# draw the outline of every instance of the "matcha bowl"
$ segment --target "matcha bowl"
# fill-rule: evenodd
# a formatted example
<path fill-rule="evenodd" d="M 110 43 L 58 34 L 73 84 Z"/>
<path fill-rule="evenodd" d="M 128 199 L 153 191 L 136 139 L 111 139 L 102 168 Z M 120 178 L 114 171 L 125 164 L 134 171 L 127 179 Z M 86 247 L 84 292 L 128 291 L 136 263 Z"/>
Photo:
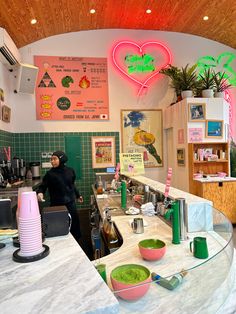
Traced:
<path fill-rule="evenodd" d="M 165 254 L 166 252 L 166 244 L 162 240 L 156 239 L 146 239 L 141 241 L 140 241 L 138 245 L 140 253 L 143 258 L 143 259 L 152 261 L 161 259 Z"/>
<path fill-rule="evenodd" d="M 145 295 L 149 288 L 150 287 L 151 277 L 150 271 L 145 267 L 141 265 L 135 264 L 126 264 L 117 267 L 113 269 L 110 275 L 111 283 L 114 290 L 114 294 L 119 297 L 126 300 L 136 300 L 140 298 Z"/>

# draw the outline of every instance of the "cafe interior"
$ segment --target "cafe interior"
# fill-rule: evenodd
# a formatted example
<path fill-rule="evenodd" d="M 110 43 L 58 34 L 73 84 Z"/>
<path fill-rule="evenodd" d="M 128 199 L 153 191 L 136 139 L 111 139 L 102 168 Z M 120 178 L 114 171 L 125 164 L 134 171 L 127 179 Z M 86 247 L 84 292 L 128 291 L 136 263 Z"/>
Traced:
<path fill-rule="evenodd" d="M 232 0 L 195 1 L 97 0 L 32 1 L 10 0 L 1 2 L 0 21 L 0 279 L 0 308 L 7 314 L 18 309 L 19 313 L 135 313 L 158 313 L 215 314 L 236 313 L 235 293 L 236 289 L 236 122 L 236 3 Z M 80 222 L 81 237 L 77 242 L 70 233 L 71 218 L 65 205 L 52 207 L 47 192 L 43 203 L 37 200 L 37 190 L 45 175 L 51 168 L 51 158 L 54 151 L 64 151 L 69 159 L 66 165 L 73 168 L 76 174 L 75 184 L 83 198 L 83 203 L 76 202 L 76 214 Z"/>

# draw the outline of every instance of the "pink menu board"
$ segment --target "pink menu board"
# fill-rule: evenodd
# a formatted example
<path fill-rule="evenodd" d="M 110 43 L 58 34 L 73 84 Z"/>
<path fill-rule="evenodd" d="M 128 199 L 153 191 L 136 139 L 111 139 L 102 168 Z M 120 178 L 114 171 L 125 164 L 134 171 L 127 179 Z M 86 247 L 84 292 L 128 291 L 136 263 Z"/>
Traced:
<path fill-rule="evenodd" d="M 107 63 L 107 58 L 91 58 L 69 57 L 41 56 L 34 56 L 34 63 L 39 69 L 35 92 L 36 98 L 36 112 L 37 120 L 109 120 L 108 86 Z"/>

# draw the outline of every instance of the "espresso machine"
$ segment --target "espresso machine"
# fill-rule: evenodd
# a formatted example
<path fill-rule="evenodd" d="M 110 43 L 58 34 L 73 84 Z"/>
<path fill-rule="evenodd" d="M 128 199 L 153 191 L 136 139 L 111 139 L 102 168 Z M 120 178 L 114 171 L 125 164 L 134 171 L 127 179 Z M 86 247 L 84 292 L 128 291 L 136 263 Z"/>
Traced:
<path fill-rule="evenodd" d="M 13 175 L 18 179 L 24 179 L 26 174 L 26 168 L 25 161 L 22 159 L 15 157 L 12 160 L 12 167 Z"/>

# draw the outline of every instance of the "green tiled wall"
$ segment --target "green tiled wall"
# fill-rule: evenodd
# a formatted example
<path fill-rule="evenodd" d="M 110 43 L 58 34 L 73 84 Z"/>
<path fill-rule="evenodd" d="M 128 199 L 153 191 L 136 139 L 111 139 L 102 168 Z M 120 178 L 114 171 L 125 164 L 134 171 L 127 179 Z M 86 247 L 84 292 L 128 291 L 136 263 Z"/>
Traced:
<path fill-rule="evenodd" d="M 52 152 L 58 150 L 65 150 L 65 136 L 72 135 L 76 135 L 80 137 L 82 149 L 82 178 L 76 182 L 80 191 L 84 198 L 84 204 L 80 206 L 86 208 L 90 205 L 91 186 L 95 180 L 95 172 L 104 172 L 106 169 L 92 169 L 91 146 L 91 136 L 115 136 L 116 156 L 117 163 L 119 159 L 119 132 L 86 132 L 82 133 L 78 132 L 62 133 L 13 133 L 2 131 L 0 130 L 0 148 L 1 152 L 5 146 L 11 146 L 12 158 L 15 156 L 22 158 L 28 163 L 34 161 L 40 161 L 41 163 L 48 160 L 41 157 L 41 152 Z M 42 177 L 47 169 L 42 169 Z"/>
<path fill-rule="evenodd" d="M 8 147 L 9 145 L 12 149 L 13 143 L 13 137 L 12 133 L 5 131 L 0 130 L 0 142 L 1 154 L 3 151 L 3 147 Z"/>

